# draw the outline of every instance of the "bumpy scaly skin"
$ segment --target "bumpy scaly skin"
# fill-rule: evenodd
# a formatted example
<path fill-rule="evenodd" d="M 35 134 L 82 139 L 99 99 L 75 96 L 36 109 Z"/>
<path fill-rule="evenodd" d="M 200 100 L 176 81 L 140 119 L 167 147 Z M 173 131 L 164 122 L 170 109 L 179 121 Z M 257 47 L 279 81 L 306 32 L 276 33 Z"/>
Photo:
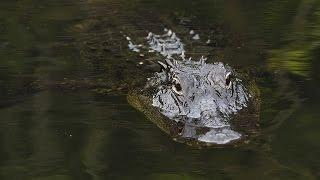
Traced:
<path fill-rule="evenodd" d="M 150 49 L 158 52 L 166 57 L 165 63 L 159 62 L 163 68 L 161 72 L 156 73 L 146 81 L 146 86 L 138 91 L 133 91 L 128 98 L 130 103 L 135 107 L 146 114 L 149 118 L 163 130 L 175 138 L 180 141 L 191 143 L 211 145 L 219 144 L 231 144 L 244 139 L 258 130 L 257 124 L 259 115 L 259 94 L 254 84 L 244 79 L 229 66 L 219 62 L 212 64 L 207 64 L 202 57 L 199 61 L 185 60 L 183 46 L 174 33 L 170 32 L 164 35 L 156 35 L 149 33 L 148 39 Z M 178 61 L 171 57 L 179 54 L 182 60 Z"/>
<path fill-rule="evenodd" d="M 203 61 L 183 61 L 167 60 L 167 68 L 161 72 L 156 74 L 147 81 L 146 85 L 136 96 L 142 100 L 146 97 L 153 99 L 149 102 L 142 102 L 142 104 L 151 106 L 162 115 L 155 121 L 169 121 L 174 127 L 161 127 L 161 129 L 165 128 L 170 130 L 165 130 L 178 139 L 184 141 L 195 141 L 212 144 L 228 144 L 245 138 L 247 134 L 243 134 L 239 131 L 245 131 L 247 130 L 236 129 L 237 124 L 232 124 L 232 120 L 236 118 L 237 113 L 242 114 L 242 118 L 248 118 L 252 122 L 244 120 L 246 128 L 257 128 L 256 125 L 258 119 L 257 93 L 251 89 L 246 87 L 246 83 L 239 79 L 237 74 L 228 66 L 221 63 L 207 64 Z M 233 72 L 233 79 L 228 83 L 226 83 L 226 76 Z M 252 110 L 243 117 L 242 111 L 249 108 Z M 241 119 L 234 123 L 241 123 Z"/>

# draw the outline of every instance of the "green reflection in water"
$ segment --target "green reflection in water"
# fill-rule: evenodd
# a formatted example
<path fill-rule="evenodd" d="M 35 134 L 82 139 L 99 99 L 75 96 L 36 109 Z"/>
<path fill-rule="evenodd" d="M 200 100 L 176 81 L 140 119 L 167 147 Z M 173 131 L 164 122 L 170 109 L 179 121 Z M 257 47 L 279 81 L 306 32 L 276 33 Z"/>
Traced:
<path fill-rule="evenodd" d="M 281 48 L 272 50 L 270 52 L 268 63 L 270 68 L 275 69 L 283 68 L 292 73 L 306 78 L 310 77 L 312 62 L 312 58 L 311 57 L 315 49 L 319 48 L 320 30 L 320 25 L 319 1 L 301 1 L 292 25 L 292 30 L 289 34 L 285 43 Z"/>

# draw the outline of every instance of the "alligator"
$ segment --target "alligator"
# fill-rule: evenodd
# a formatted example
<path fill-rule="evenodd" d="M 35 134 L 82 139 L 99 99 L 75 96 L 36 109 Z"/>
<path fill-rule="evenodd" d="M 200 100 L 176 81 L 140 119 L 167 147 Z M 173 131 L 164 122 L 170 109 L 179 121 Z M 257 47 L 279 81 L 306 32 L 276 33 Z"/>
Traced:
<path fill-rule="evenodd" d="M 127 96 L 128 103 L 133 107 L 142 113 L 162 130 L 176 141 L 199 147 L 206 146 L 214 146 L 237 145 L 242 144 L 259 133 L 260 96 L 259 91 L 254 81 L 245 74 L 235 70 L 227 64 L 220 62 L 208 63 L 206 58 L 202 57 L 198 60 L 194 60 L 186 57 L 188 53 L 185 49 L 185 45 L 179 37 L 171 30 L 165 29 L 165 34 L 159 35 L 149 32 L 146 38 L 147 43 L 143 44 L 135 44 L 131 38 L 123 34 L 123 39 L 127 39 L 128 45 L 128 49 L 136 53 L 143 59 L 149 58 L 138 63 L 139 67 L 135 68 L 136 64 L 132 67 L 125 67 L 133 72 L 126 73 L 134 73 L 142 78 L 131 79 L 128 81 L 116 80 L 118 83 L 113 84 L 111 78 L 121 78 L 123 72 L 115 73 L 115 76 L 110 76 L 103 75 L 104 78 L 88 78 L 75 80 L 71 79 L 65 79 L 61 81 L 39 80 L 33 82 L 31 87 L 40 91 L 48 89 L 70 90 L 85 89 L 89 89 L 95 92 L 105 94 L 111 94 L 124 92 Z M 98 48 L 91 48 L 85 47 L 86 52 L 81 52 L 84 57 L 92 58 L 89 63 L 96 64 L 93 60 L 98 61 L 96 56 Z M 85 42 L 86 45 L 97 45 L 98 43 L 89 43 Z M 145 68 L 150 66 L 157 67 L 146 70 Z M 107 47 L 104 45 L 103 50 Z"/>
<path fill-rule="evenodd" d="M 88 66 L 94 66 L 92 72 L 98 71 L 99 77 L 95 74 L 90 77 L 76 80 L 66 79 L 62 81 L 53 81 L 42 79 L 35 81 L 31 84 L 31 89 L 38 91 L 55 88 L 62 89 L 89 89 L 102 94 L 125 92 L 128 101 L 133 107 L 141 112 L 162 130 L 176 141 L 185 143 L 194 146 L 213 146 L 236 145 L 246 143 L 251 137 L 256 136 L 259 132 L 260 94 L 255 82 L 244 73 L 236 70 L 227 64 L 220 62 L 209 63 L 203 56 L 198 60 L 194 60 L 185 56 L 193 55 L 185 50 L 186 44 L 172 31 L 166 28 L 164 34 L 160 35 L 149 32 L 146 38 L 141 39 L 147 40 L 147 44 L 135 44 L 131 38 L 121 33 L 122 39 L 128 41 L 127 47 L 133 52 L 125 57 L 138 57 L 142 60 L 137 71 L 137 63 L 125 63 L 109 61 L 107 68 L 113 67 L 112 71 L 104 70 L 100 72 L 107 56 L 119 60 L 122 56 L 119 48 L 115 48 L 114 33 L 110 39 L 102 39 L 107 36 L 102 28 L 102 34 L 88 33 L 88 39 L 84 38 L 78 40 L 84 45 L 80 49 L 80 54 L 83 59 L 87 59 Z M 190 33 L 190 41 L 199 41 L 200 36 L 191 29 Z M 133 74 L 143 77 L 126 81 L 121 80 L 123 74 L 129 77 Z M 120 72 L 112 65 L 119 66 L 120 71 L 124 63 L 126 67 L 126 72 Z M 105 72 L 114 74 L 108 76 Z M 207 44 L 211 42 L 206 40 Z"/>
<path fill-rule="evenodd" d="M 156 52 L 162 55 L 165 60 L 158 62 L 161 67 L 160 71 L 155 73 L 148 78 L 144 86 L 130 91 L 128 97 L 128 102 L 134 107 L 145 114 L 149 119 L 165 132 L 171 136 L 174 140 L 191 145 L 204 146 L 238 144 L 245 141 L 249 136 L 256 135 L 259 130 L 259 110 L 260 106 L 259 91 L 253 81 L 248 81 L 249 78 L 234 70 L 228 65 L 221 62 L 210 63 L 206 63 L 206 59 L 202 57 L 198 60 L 186 59 L 184 47 L 180 39 L 171 30 L 165 29 L 166 33 L 162 35 L 157 35 L 150 32 L 147 37 L 149 52 Z M 129 41 L 129 49 L 140 52 L 139 47 L 145 47 L 142 45 L 133 45 L 131 38 L 127 38 Z"/>
<path fill-rule="evenodd" d="M 247 135 L 257 133 L 258 127 L 259 106 L 258 93 L 252 84 L 245 84 L 242 80 L 237 78 L 240 75 L 230 72 L 231 68 L 221 63 L 207 64 L 202 61 L 201 62 L 168 60 L 163 71 L 150 78 L 145 87 L 141 89 L 129 92 L 128 100 L 131 105 L 143 113 L 160 128 L 178 141 L 186 142 L 188 144 L 209 145 L 234 143 L 247 137 Z"/>

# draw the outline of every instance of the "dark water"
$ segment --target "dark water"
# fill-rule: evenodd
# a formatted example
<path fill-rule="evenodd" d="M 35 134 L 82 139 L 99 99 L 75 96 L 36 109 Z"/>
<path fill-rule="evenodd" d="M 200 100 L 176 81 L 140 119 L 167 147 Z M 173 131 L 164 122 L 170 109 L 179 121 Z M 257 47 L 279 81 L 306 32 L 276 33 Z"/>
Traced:
<path fill-rule="evenodd" d="M 236 1 L 203 0 L 197 1 L 168 0 L 156 1 L 143 0 L 121 1 L 104 1 L 100 0 L 74 1 L 50 0 L 46 1 L 30 0 L 13 1 L 2 0 L 0 6 L 0 179 L 152 179 L 316 179 L 320 177 L 320 100 L 319 72 L 320 68 L 320 1 L 314 0 L 248 1 L 250 0 Z M 147 30 L 161 31 L 165 27 L 177 30 L 180 22 L 187 22 L 187 28 L 195 29 L 203 38 L 208 32 L 209 23 L 216 30 L 216 47 L 208 54 L 237 68 L 247 68 L 254 71 L 262 95 L 261 116 L 262 136 L 255 147 L 233 148 L 198 149 L 174 142 L 141 114 L 132 108 L 127 102 L 125 93 L 105 93 L 108 89 L 99 90 L 78 88 L 66 90 L 52 88 L 40 89 L 35 85 L 39 80 L 54 81 L 73 79 L 82 80 L 86 79 L 104 81 L 108 84 L 121 81 L 136 71 L 134 68 L 140 59 L 127 50 L 126 41 L 119 31 L 137 39 L 145 37 Z M 102 43 L 106 43 L 104 51 L 99 49 Z M 196 49 L 198 44 L 190 44 Z"/>

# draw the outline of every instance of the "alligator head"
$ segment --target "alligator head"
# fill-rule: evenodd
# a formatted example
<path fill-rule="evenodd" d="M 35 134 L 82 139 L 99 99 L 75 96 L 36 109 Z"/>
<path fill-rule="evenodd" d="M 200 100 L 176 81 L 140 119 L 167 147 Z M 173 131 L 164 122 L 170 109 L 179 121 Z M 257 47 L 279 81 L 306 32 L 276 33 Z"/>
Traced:
<path fill-rule="evenodd" d="M 259 102 L 258 93 L 253 83 L 248 82 L 230 67 L 220 62 L 208 65 L 202 57 L 200 61 L 186 60 L 178 61 L 171 58 L 167 58 L 165 63 L 159 62 L 162 67 L 161 72 L 158 72 L 148 79 L 144 88 L 132 92 L 129 96 L 129 102 L 135 107 L 146 114 L 149 118 L 163 130 L 172 136 L 175 140 L 185 142 L 189 144 L 203 144 L 207 145 L 224 144 L 230 144 L 245 139 L 249 135 L 257 131 L 257 125 L 259 110 Z"/>
<path fill-rule="evenodd" d="M 203 144 L 207 145 L 226 144 L 230 144 L 245 139 L 248 135 L 255 134 L 258 128 L 257 124 L 259 115 L 259 94 L 255 85 L 244 76 L 234 71 L 231 67 L 220 62 L 217 62 L 212 64 L 206 63 L 204 57 L 197 61 L 189 59 L 185 59 L 185 54 L 184 46 L 179 38 L 171 30 L 167 30 L 165 34 L 161 35 L 156 35 L 150 32 L 147 38 L 150 50 L 157 52 L 163 56 L 166 61 L 158 63 L 162 66 L 161 71 L 148 78 L 143 88 L 131 92 L 128 97 L 129 103 L 142 112 L 153 122 L 163 130 L 172 136 L 175 140 L 185 142 L 189 144 Z M 178 62 L 172 57 L 181 58 Z"/>

